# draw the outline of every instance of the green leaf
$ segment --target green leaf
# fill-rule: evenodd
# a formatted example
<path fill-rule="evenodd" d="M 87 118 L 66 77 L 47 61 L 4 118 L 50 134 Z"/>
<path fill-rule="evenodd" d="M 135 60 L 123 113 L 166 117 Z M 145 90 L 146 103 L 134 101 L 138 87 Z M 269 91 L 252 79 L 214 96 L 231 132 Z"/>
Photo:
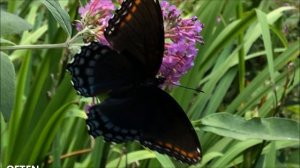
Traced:
<path fill-rule="evenodd" d="M 293 120 L 282 118 L 277 118 L 273 117 L 269 118 L 254 118 L 250 120 L 245 120 L 244 118 L 227 113 L 216 113 L 218 114 L 213 114 L 206 117 L 201 120 L 204 126 L 203 130 L 208 132 L 212 132 L 216 134 L 241 140 L 252 139 L 275 140 L 288 140 L 299 141 L 300 134 L 299 129 L 300 126 L 298 122 Z"/>
<path fill-rule="evenodd" d="M 157 159 L 162 166 L 162 167 L 167 168 L 171 167 L 175 167 L 173 163 L 170 158 L 171 157 L 169 157 L 166 155 L 161 154 L 157 152 L 154 152 L 156 156 Z"/>
<path fill-rule="evenodd" d="M 264 161 L 264 168 L 275 167 L 277 166 L 275 166 L 276 160 L 276 142 L 272 141 L 270 145 L 270 151 L 267 153 L 266 153 Z"/>
<path fill-rule="evenodd" d="M 58 1 L 54 0 L 41 0 L 41 1 L 48 9 L 51 13 L 68 35 L 70 37 L 72 30 L 72 28 L 70 22 L 70 17 L 66 11 L 62 9 Z"/>
<path fill-rule="evenodd" d="M 14 34 L 18 34 L 24 31 L 31 29 L 32 27 L 28 22 L 16 15 L 6 12 L 2 10 L 0 12 L 1 19 L 0 30 L 1 30 L 0 33 L 1 35 Z"/>
<path fill-rule="evenodd" d="M 250 147 L 262 142 L 259 140 L 248 140 L 246 141 L 240 141 L 235 143 L 229 146 L 231 147 L 225 152 L 224 151 L 224 155 L 214 162 L 212 164 L 210 167 L 234 167 L 232 166 L 225 166 L 228 165 L 238 156 L 241 155 L 244 151 Z"/>
<path fill-rule="evenodd" d="M 259 23 L 262 31 L 262 35 L 264 44 L 266 50 L 266 54 L 268 62 L 268 66 L 271 79 L 272 82 L 275 83 L 274 65 L 273 54 L 272 43 L 271 39 L 270 34 L 267 17 L 265 13 L 264 13 L 258 9 L 256 9 L 256 12 Z"/>
<path fill-rule="evenodd" d="M 10 117 L 10 116 L 14 103 L 16 91 L 16 76 L 14 67 L 11 61 L 7 55 L 5 53 L 1 52 L 0 53 L 0 100 L 0 110 L 2 113 L 5 121 L 8 121 Z"/>
<path fill-rule="evenodd" d="M 206 165 L 210 161 L 216 158 L 224 156 L 223 155 L 223 154 L 219 152 L 208 152 L 210 153 L 206 153 L 203 157 L 200 163 L 199 167 L 204 167 L 204 165 Z"/>
<path fill-rule="evenodd" d="M 213 56 L 223 48 L 221 47 L 225 45 L 224 44 L 231 42 L 230 40 L 231 40 L 237 36 L 241 32 L 245 29 L 254 21 L 255 17 L 253 10 L 244 17 L 240 19 L 233 22 L 224 29 L 216 38 L 211 46 L 209 46 L 208 50 L 203 57 L 205 58 L 209 58 Z M 202 63 L 204 64 L 208 63 L 206 62 Z"/>
<path fill-rule="evenodd" d="M 287 43 L 289 43 L 286 38 L 284 32 L 282 32 L 282 30 L 277 29 L 275 26 L 271 25 L 269 25 L 269 26 L 271 30 L 278 38 L 281 42 L 285 48 L 287 48 L 289 44 Z"/>
<path fill-rule="evenodd" d="M 276 141 L 275 148 L 277 150 L 283 149 L 286 148 L 295 148 L 299 147 L 299 141 L 290 141 L 284 140 L 286 141 Z M 271 143 L 267 145 L 263 150 L 262 154 L 266 154 L 275 149 L 270 149 L 273 148 L 272 143 Z"/>
<path fill-rule="evenodd" d="M 77 107 L 78 108 L 73 108 L 69 110 L 69 111 L 66 115 L 66 117 L 77 117 L 85 119 L 87 119 L 87 115 L 85 111 L 80 109 Z"/>
<path fill-rule="evenodd" d="M 10 120 L 14 122 L 8 122 L 8 142 L 7 151 L 5 157 L 3 161 L 3 165 L 8 165 L 14 161 L 11 161 L 17 157 L 14 153 L 19 153 L 22 149 L 15 147 L 21 143 L 18 143 L 25 140 L 19 137 L 25 134 L 24 133 L 20 128 L 24 128 L 24 125 L 21 125 L 21 121 L 28 122 L 27 118 L 21 117 L 24 114 L 26 117 L 26 113 L 23 113 L 22 114 L 24 107 L 24 96 L 26 95 L 26 91 L 28 79 L 30 79 L 31 66 L 31 62 L 32 58 L 30 54 L 32 52 L 28 52 L 24 53 L 24 59 L 22 60 L 22 64 L 17 74 L 17 82 L 18 80 L 16 87 L 16 94 L 15 103 L 11 116 Z M 24 146 L 24 144 L 21 145 Z"/>
<path fill-rule="evenodd" d="M 125 156 L 120 159 L 120 158 L 115 159 L 107 164 L 106 167 L 116 167 L 118 165 L 122 166 L 126 164 L 126 161 L 128 165 L 129 164 L 142 160 L 146 159 L 155 158 L 155 154 L 152 152 L 148 150 L 139 150 L 141 151 L 137 151 L 129 153 L 128 152 L 127 159 Z"/>
<path fill-rule="evenodd" d="M 0 37 L 0 42 L 1 44 L 5 44 L 16 45 L 16 44 L 8 40 L 1 38 Z"/>
<path fill-rule="evenodd" d="M 244 102 L 256 102 L 261 97 L 255 97 L 254 99 L 252 95 L 254 90 L 255 90 L 260 86 L 266 81 L 269 80 L 269 75 L 268 68 L 267 66 L 264 70 L 259 73 L 243 91 L 237 96 L 234 99 L 227 107 L 225 111 L 228 112 L 234 112 L 244 103 L 243 108 L 247 108 L 249 106 L 245 106 Z M 289 48 L 284 52 L 277 57 L 274 61 L 274 66 L 275 70 L 279 70 L 289 62 L 295 59 L 299 56 L 299 42 L 295 42 L 295 43 L 290 44 Z M 241 113 L 245 112 L 240 109 L 239 108 L 238 114 L 243 114 Z"/>

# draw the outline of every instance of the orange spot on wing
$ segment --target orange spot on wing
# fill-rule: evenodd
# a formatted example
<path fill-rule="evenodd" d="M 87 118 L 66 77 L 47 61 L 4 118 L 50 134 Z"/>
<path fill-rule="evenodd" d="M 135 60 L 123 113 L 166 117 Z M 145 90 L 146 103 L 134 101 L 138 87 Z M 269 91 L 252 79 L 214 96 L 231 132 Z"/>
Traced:
<path fill-rule="evenodd" d="M 137 5 L 139 5 L 141 2 L 141 0 L 136 0 L 135 3 Z"/>
<path fill-rule="evenodd" d="M 187 156 L 187 152 L 186 152 L 182 150 L 181 149 L 180 153 L 185 156 Z"/>
<path fill-rule="evenodd" d="M 121 22 L 120 25 L 120 27 L 124 27 L 125 26 L 125 22 Z"/>
<path fill-rule="evenodd" d="M 195 156 L 196 155 L 192 153 L 188 153 L 187 157 L 188 156 L 190 158 L 194 158 Z"/>
<path fill-rule="evenodd" d="M 165 146 L 171 149 L 172 149 L 173 145 L 169 143 L 165 143 Z"/>
<path fill-rule="evenodd" d="M 180 152 L 180 148 L 176 147 L 174 149 L 175 151 Z"/>
<path fill-rule="evenodd" d="M 138 6 L 141 2 L 141 0 L 136 0 L 135 3 L 135 5 L 132 5 L 132 6 L 129 13 L 128 12 L 124 19 L 120 24 L 120 27 L 124 27 L 126 23 L 127 22 L 128 22 L 132 19 L 133 15 L 131 15 L 137 11 L 137 4 Z"/>
<path fill-rule="evenodd" d="M 132 18 L 132 14 L 128 14 L 125 18 L 126 21 L 130 21 Z"/>
<path fill-rule="evenodd" d="M 125 18 L 125 20 L 124 20 L 120 23 L 120 27 L 124 27 L 127 21 L 128 23 L 132 18 L 132 14 L 128 13 Z"/>
<path fill-rule="evenodd" d="M 135 7 L 134 5 L 131 10 L 132 13 L 134 13 L 137 9 L 136 5 Z"/>
<path fill-rule="evenodd" d="M 173 150 L 174 151 L 175 151 L 188 158 L 197 159 L 199 159 L 200 155 L 200 153 L 196 151 L 192 152 L 189 152 L 178 147 L 173 145 L 174 144 L 169 143 L 165 143 L 161 141 L 157 141 L 155 142 L 163 147 L 165 147 Z"/>
<path fill-rule="evenodd" d="M 161 141 L 157 141 L 158 144 L 162 146 L 163 144 L 163 142 Z"/>

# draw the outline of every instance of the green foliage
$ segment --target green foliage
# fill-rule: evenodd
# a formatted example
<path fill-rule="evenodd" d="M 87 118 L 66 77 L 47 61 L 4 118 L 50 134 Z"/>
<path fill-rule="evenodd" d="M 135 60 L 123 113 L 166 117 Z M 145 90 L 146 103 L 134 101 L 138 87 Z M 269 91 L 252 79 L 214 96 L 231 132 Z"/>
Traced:
<path fill-rule="evenodd" d="M 170 93 L 184 109 L 193 123 L 201 141 L 203 157 L 202 162 L 193 167 L 299 167 L 299 127 L 300 111 L 299 104 L 300 64 L 299 56 L 300 52 L 298 31 L 299 9 L 273 1 L 235 1 L 201 0 L 174 1 L 188 17 L 195 15 L 205 24 L 202 34 L 205 44 L 198 47 L 199 51 L 193 69 L 182 78 L 181 85 L 201 89 L 205 93 L 197 93 L 177 87 Z M 130 143 L 123 145 L 114 145 L 104 142 L 102 138 L 91 140 L 86 132 L 84 106 L 92 100 L 77 96 L 70 83 L 70 75 L 64 72 L 69 52 L 67 48 L 80 34 L 73 36 L 71 22 L 76 19 L 78 0 L 61 1 L 49 0 L 39 1 L 1 1 L 1 70 L 0 74 L 1 118 L 1 166 L 32 164 L 44 167 L 126 167 L 126 163 L 142 167 L 189 167 L 168 157 L 146 149 L 135 143 Z M 291 28 L 282 32 L 283 28 Z"/>
<path fill-rule="evenodd" d="M 244 118 L 237 116 L 233 116 L 228 113 L 217 113 L 205 117 L 201 120 L 203 125 L 206 125 L 202 129 L 207 132 L 212 132 L 216 134 L 241 140 L 253 139 L 270 140 L 290 140 L 297 141 L 299 140 L 300 132 L 297 121 L 288 119 L 274 117 L 266 118 L 253 118 L 249 120 L 245 120 Z"/>
<path fill-rule="evenodd" d="M 2 113 L 5 121 L 8 121 L 11 112 L 13 107 L 13 103 L 15 98 L 15 94 L 16 86 L 15 88 L 16 83 L 15 78 L 15 70 L 13 65 L 11 61 L 7 55 L 5 53 L 1 52 L 0 53 L 0 80 L 2 81 L 0 87 L 0 110 Z"/>
<path fill-rule="evenodd" d="M 30 24 L 18 16 L 1 10 L 0 13 L 1 18 L 0 33 L 1 35 L 12 34 L 20 33 L 27 30 L 31 29 L 32 27 Z"/>
<path fill-rule="evenodd" d="M 59 3 L 57 2 L 59 1 L 51 0 L 41 0 L 41 1 L 48 9 L 56 20 L 68 35 L 69 37 L 72 33 L 72 30 L 70 21 L 70 17 L 66 11 L 61 8 Z"/>

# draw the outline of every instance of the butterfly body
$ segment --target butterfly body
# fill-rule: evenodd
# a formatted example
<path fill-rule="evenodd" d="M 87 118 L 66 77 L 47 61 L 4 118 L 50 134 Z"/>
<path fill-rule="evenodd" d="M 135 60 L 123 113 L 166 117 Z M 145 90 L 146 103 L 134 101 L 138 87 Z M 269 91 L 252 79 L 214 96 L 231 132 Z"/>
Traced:
<path fill-rule="evenodd" d="M 164 47 L 164 34 L 162 13 L 158 1 L 150 0 L 128 0 L 123 2 L 121 7 L 110 21 L 104 33 L 106 38 L 110 44 L 110 47 L 94 42 L 87 46 L 82 47 L 81 52 L 75 55 L 73 63 L 68 64 L 67 69 L 72 73 L 72 82 L 74 87 L 80 95 L 88 97 L 95 96 L 104 93 L 108 93 L 108 98 L 99 104 L 93 106 L 89 109 L 87 123 L 89 134 L 94 137 L 103 136 L 106 141 L 120 143 L 135 140 L 139 141 L 143 145 L 151 149 L 171 156 L 183 162 L 190 164 L 195 164 L 201 159 L 200 144 L 196 133 L 191 123 L 180 106 L 169 94 L 162 90 L 159 86 L 164 83 L 164 77 L 156 77 L 162 62 Z"/>

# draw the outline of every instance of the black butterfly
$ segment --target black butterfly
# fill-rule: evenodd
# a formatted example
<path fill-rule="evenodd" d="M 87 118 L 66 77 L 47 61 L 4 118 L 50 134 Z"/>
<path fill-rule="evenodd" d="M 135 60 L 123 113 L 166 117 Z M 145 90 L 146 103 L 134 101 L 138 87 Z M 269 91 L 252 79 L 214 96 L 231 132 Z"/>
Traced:
<path fill-rule="evenodd" d="M 164 78 L 157 78 L 156 76 L 161 65 L 164 49 L 164 35 L 163 18 L 160 6 L 158 0 L 127 0 L 122 3 L 121 8 L 116 11 L 104 33 L 105 37 L 109 42 L 113 49 L 109 47 L 93 41 L 90 45 L 82 47 L 80 53 L 75 55 L 74 61 L 66 66 L 72 75 L 72 82 L 74 87 L 81 95 L 89 97 L 98 95 L 102 93 L 108 93 L 109 97 L 100 104 L 94 106 L 89 110 L 87 122 L 89 133 L 92 137 L 103 136 L 105 140 L 120 143 L 132 140 L 137 140 L 143 145 L 153 150 L 167 154 L 183 162 L 190 164 L 195 164 L 201 159 L 200 144 L 195 131 L 189 120 L 183 110 L 173 98 L 157 86 L 164 82 Z"/>

